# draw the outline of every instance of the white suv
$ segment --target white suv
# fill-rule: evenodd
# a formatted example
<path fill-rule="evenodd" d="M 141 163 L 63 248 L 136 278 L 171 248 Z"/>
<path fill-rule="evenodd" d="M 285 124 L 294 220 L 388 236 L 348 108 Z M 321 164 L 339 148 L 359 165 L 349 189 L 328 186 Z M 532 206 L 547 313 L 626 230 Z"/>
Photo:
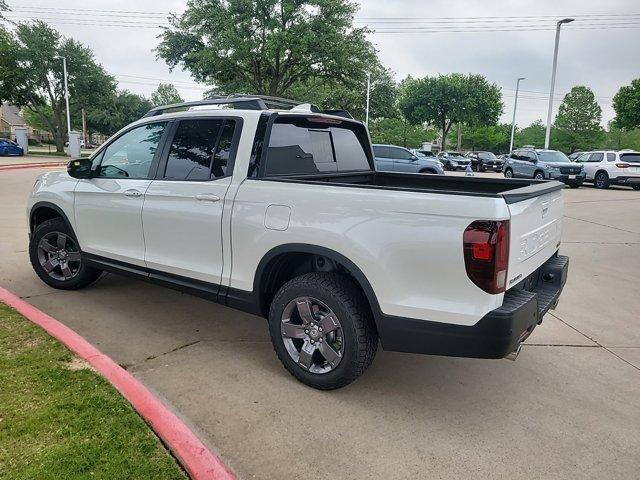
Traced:
<path fill-rule="evenodd" d="M 597 188 L 604 189 L 608 188 L 611 184 L 629 186 L 636 190 L 640 190 L 640 153 L 631 150 L 611 151 L 602 150 L 602 151 L 585 152 L 576 158 L 576 162 L 582 163 L 586 174 L 585 182 L 592 182 Z"/>

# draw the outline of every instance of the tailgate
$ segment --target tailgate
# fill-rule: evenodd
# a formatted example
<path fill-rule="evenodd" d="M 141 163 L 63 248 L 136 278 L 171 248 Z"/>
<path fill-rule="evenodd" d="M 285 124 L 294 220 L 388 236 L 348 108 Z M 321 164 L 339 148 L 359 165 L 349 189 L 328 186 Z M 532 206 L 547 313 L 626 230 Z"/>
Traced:
<path fill-rule="evenodd" d="M 551 257 L 558 249 L 560 244 L 563 209 L 563 201 L 561 189 L 507 205 L 511 214 L 510 227 L 510 245 L 507 290 L 535 271 Z"/>

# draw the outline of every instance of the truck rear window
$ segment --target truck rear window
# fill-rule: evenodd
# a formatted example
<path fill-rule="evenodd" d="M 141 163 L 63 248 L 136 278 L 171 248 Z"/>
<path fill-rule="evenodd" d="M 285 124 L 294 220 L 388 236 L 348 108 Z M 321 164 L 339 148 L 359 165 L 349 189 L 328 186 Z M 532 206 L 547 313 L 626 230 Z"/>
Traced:
<path fill-rule="evenodd" d="M 356 123 L 327 119 L 323 117 L 284 117 L 276 120 L 271 129 L 264 167 L 264 175 L 283 175 L 362 170 L 371 170 L 367 155 L 368 141 L 364 127 Z"/>

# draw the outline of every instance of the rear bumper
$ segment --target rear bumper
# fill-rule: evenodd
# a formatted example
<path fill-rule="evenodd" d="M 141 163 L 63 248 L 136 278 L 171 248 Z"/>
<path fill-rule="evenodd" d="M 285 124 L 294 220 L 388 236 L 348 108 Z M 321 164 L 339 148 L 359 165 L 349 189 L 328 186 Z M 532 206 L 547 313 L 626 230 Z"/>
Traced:
<path fill-rule="evenodd" d="M 610 183 L 612 184 L 623 185 L 640 185 L 640 176 L 616 176 L 618 177 L 614 177 L 610 178 Z"/>
<path fill-rule="evenodd" d="M 503 305 L 487 314 L 473 326 L 465 326 L 381 315 L 377 323 L 382 345 L 385 350 L 413 353 L 475 358 L 502 358 L 517 349 L 518 345 L 528 337 L 537 325 L 541 323 L 545 313 L 556 306 L 567 278 L 569 257 L 556 255 L 552 257 L 524 282 L 536 280 L 537 286 L 531 291 L 522 289 L 517 286 L 507 291 L 504 296 Z"/>

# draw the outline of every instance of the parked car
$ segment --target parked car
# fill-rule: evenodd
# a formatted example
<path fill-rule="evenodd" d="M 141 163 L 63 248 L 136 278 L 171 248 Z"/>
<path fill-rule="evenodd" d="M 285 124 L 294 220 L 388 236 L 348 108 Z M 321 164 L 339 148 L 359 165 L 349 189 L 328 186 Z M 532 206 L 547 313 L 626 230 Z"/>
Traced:
<path fill-rule="evenodd" d="M 483 172 L 488 169 L 498 172 L 502 172 L 503 161 L 491 152 L 485 151 L 469 151 L 465 156 L 471 160 L 472 166 L 473 169 L 479 172 Z"/>
<path fill-rule="evenodd" d="M 579 152 L 574 152 L 569 155 L 568 156 L 569 160 L 574 161 L 576 161 L 577 158 L 585 152 L 577 151 Z"/>
<path fill-rule="evenodd" d="M 585 178 L 585 173 L 582 166 L 570 161 L 564 153 L 554 150 L 534 149 L 525 148 L 514 150 L 504 165 L 504 176 L 508 178 L 514 177 L 525 178 L 533 178 L 538 180 L 551 179 L 559 180 L 573 188 L 579 187 L 583 182 Z"/>
<path fill-rule="evenodd" d="M 0 156 L 20 156 L 24 155 L 23 148 L 16 143 L 9 139 L 4 138 L 0 138 Z"/>
<path fill-rule="evenodd" d="M 438 160 L 416 155 L 406 148 L 392 145 L 381 145 L 377 144 L 373 146 L 376 170 L 381 171 L 404 172 L 438 174 L 444 174 L 442 166 Z"/>
<path fill-rule="evenodd" d="M 596 188 L 605 189 L 612 185 L 622 185 L 629 186 L 636 190 L 640 190 L 640 153 L 632 150 L 623 150 L 621 151 L 603 151 L 585 152 L 576 158 L 576 162 L 581 163 L 584 167 L 586 175 L 585 182 L 594 183 Z"/>
<path fill-rule="evenodd" d="M 286 369 L 297 379 L 316 389 L 333 389 L 347 385 L 364 372 L 374 358 L 379 341 L 385 350 L 475 358 L 514 358 L 527 337 L 557 303 L 568 274 L 568 258 L 559 255 L 563 204 L 562 183 L 378 172 L 364 123 L 299 107 L 292 110 L 272 109 L 258 97 L 237 97 L 184 104 L 238 107 L 172 111 L 158 107 L 114 135 L 87 159 L 70 160 L 66 172 L 51 171 L 38 177 L 28 198 L 29 256 L 36 274 L 49 286 L 69 291 L 89 286 L 106 270 L 154 282 L 266 318 L 274 350 Z"/>
<path fill-rule="evenodd" d="M 471 164 L 471 161 L 459 152 L 445 151 L 439 153 L 437 158 L 441 161 L 443 165 L 445 170 L 455 171 L 456 170 L 465 170 L 467 166 Z"/>

